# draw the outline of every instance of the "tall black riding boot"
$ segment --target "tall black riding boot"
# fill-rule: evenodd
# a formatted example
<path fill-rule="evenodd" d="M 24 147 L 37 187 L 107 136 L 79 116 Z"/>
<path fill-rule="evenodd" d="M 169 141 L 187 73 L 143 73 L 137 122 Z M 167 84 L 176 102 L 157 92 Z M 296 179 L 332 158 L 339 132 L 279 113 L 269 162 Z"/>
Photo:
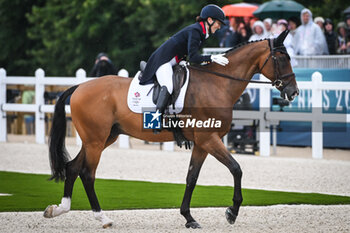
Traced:
<path fill-rule="evenodd" d="M 170 95 L 170 93 L 168 91 L 166 86 L 162 86 L 160 90 L 159 95 L 157 101 L 156 107 L 156 111 L 158 110 L 163 115 L 165 110 L 167 106 Z M 156 129 L 155 129 L 152 131 L 156 134 L 157 134 L 162 130 Z"/>

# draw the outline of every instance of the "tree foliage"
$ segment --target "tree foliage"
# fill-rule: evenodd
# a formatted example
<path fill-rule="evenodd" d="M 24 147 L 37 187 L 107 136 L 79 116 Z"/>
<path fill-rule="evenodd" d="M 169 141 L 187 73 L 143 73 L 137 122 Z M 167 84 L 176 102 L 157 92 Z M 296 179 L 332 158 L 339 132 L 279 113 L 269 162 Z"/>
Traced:
<path fill-rule="evenodd" d="M 43 1 L 27 0 L 26 1 L 20 0 L 2 0 L 0 3 L 0 19 L 1 23 L 0 30 L 0 39 L 1 43 L 0 50 L 0 67 L 5 68 L 8 74 L 34 74 L 34 72 L 30 73 L 29 72 L 34 64 L 30 57 L 27 53 L 28 49 L 34 46 L 34 41 L 27 39 L 27 31 L 29 24 L 26 15 L 32 8 L 35 4 L 40 5 Z"/>
<path fill-rule="evenodd" d="M 194 22 L 202 7 L 207 4 L 212 3 L 221 6 L 241 1 L 215 0 L 175 0 L 80 0 L 1 0 L 0 5 L 0 18 L 3 25 L 0 29 L 0 38 L 2 42 L 0 57 L 0 66 L 5 68 L 9 75 L 33 75 L 35 70 L 40 67 L 44 69 L 47 75 L 62 76 L 73 76 L 77 68 L 82 68 L 89 72 L 93 65 L 96 55 L 100 52 L 107 52 L 119 69 L 126 68 L 132 76 L 137 70 L 140 59 L 146 60 L 155 49 L 178 30 Z M 337 21 L 342 20 L 341 11 L 347 7 L 345 0 L 321 0 L 321 3 L 302 0 L 298 2 L 314 11 L 314 16 L 329 17 Z M 207 45 L 218 46 L 214 38 L 210 38 Z M 253 1 L 261 4 L 264 1 Z"/>
<path fill-rule="evenodd" d="M 151 53 L 170 36 L 181 28 L 193 22 L 200 9 L 206 4 L 205 0 L 199 5 L 197 1 L 143 0 L 132 0 L 128 1 L 120 0 L 111 1 L 107 0 L 54 0 L 46 2 L 43 7 L 34 6 L 32 13 L 26 15 L 31 25 L 28 29 L 28 38 L 36 42 L 37 47 L 30 48 L 28 52 L 49 75 L 73 75 L 77 68 L 81 67 L 88 71 L 92 66 L 96 55 L 100 52 L 107 52 L 118 68 L 124 67 L 133 74 L 138 68 L 138 64 L 141 59 L 147 60 Z"/>

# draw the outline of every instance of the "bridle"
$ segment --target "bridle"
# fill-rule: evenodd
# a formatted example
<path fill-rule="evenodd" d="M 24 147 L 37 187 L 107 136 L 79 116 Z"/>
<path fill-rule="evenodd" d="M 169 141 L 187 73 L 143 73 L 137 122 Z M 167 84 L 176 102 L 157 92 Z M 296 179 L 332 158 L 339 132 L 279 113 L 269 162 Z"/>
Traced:
<path fill-rule="evenodd" d="M 295 74 L 294 72 L 282 75 L 280 74 L 279 69 L 279 64 L 275 55 L 276 52 L 279 52 L 286 55 L 290 61 L 290 57 L 286 50 L 286 48 L 282 45 L 283 46 L 274 47 L 273 44 L 274 44 L 273 39 L 269 39 L 270 54 L 268 56 L 262 66 L 259 70 L 258 73 L 261 73 L 263 69 L 271 57 L 273 59 L 274 65 L 274 81 L 270 83 L 277 88 L 281 88 L 281 92 L 286 86 L 288 86 L 291 81 L 290 81 L 285 85 L 283 85 L 283 79 L 285 79 L 291 76 L 295 76 Z"/>
<path fill-rule="evenodd" d="M 277 58 L 275 54 L 277 52 L 287 55 L 288 59 L 290 59 L 290 58 L 284 46 L 274 47 L 273 45 L 274 41 L 273 40 L 275 39 L 268 39 L 269 41 L 270 52 L 268 56 L 265 60 L 262 66 L 257 73 L 261 73 L 270 58 L 272 58 L 274 63 L 274 80 L 273 82 L 269 81 L 249 80 L 241 78 L 239 78 L 225 74 L 205 69 L 199 66 L 188 65 L 189 68 L 203 72 L 214 74 L 214 75 L 233 80 L 251 83 L 270 84 L 271 84 L 277 88 L 281 91 L 287 86 L 289 85 L 290 81 L 285 85 L 284 85 L 282 80 L 294 75 L 295 75 L 294 72 L 282 75 L 280 75 L 279 68 L 279 64 L 277 60 Z"/>

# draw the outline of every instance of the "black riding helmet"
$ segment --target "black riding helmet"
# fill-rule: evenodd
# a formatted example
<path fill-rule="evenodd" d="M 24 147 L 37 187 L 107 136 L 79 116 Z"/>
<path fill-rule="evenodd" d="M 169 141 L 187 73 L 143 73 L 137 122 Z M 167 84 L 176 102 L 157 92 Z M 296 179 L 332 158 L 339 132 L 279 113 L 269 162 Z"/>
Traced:
<path fill-rule="evenodd" d="M 224 21 L 225 21 L 225 14 L 221 8 L 214 4 L 210 4 L 202 8 L 200 15 L 200 19 L 201 18 L 205 20 L 209 17 L 210 17 L 215 20 L 219 20 L 220 21 L 222 25 L 226 25 Z"/>

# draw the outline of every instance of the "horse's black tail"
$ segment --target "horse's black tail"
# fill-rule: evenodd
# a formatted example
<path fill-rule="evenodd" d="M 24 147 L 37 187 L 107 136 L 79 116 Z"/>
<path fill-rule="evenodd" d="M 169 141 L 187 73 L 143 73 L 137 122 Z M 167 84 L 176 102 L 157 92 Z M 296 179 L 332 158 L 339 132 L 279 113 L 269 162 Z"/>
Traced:
<path fill-rule="evenodd" d="M 68 97 L 74 92 L 79 85 L 77 85 L 70 88 L 63 93 L 59 98 L 55 106 L 55 108 L 52 125 L 49 138 L 49 153 L 50 163 L 52 174 L 50 180 L 54 179 L 57 182 L 65 179 L 65 172 L 66 164 L 70 158 L 65 146 L 66 126 L 66 121 L 65 102 Z"/>

